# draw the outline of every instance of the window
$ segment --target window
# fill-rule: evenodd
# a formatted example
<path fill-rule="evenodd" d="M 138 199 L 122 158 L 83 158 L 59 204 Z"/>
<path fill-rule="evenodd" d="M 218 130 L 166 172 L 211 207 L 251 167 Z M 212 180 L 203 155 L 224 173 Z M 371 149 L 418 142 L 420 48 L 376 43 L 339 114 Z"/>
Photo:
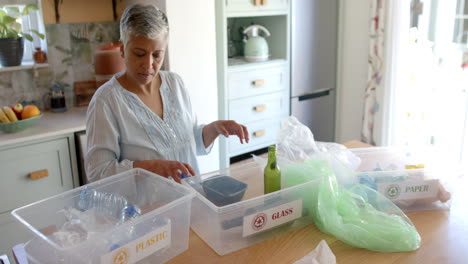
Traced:
<path fill-rule="evenodd" d="M 24 32 L 29 32 L 33 29 L 45 35 L 45 29 L 43 24 L 40 10 L 37 11 L 33 11 L 29 13 L 29 15 L 22 17 L 22 22 Z M 37 36 L 33 35 L 33 42 L 25 40 L 24 54 L 23 58 L 23 62 L 33 62 L 33 54 L 36 47 L 40 47 L 44 51 L 48 50 L 47 49 L 46 41 L 41 39 Z"/>
<path fill-rule="evenodd" d="M 461 44 L 466 43 L 464 44 L 468 43 L 468 1 L 466 0 L 457 0 L 457 5 L 455 18 L 455 22 L 453 42 Z"/>
<path fill-rule="evenodd" d="M 42 39 L 32 32 L 33 29 L 45 35 L 45 29 L 42 18 L 41 11 L 39 10 L 34 10 L 29 12 L 29 14 L 24 16 L 19 16 L 16 22 L 20 23 L 22 28 L 21 31 L 27 33 L 33 36 L 33 42 L 26 39 L 24 41 L 24 45 L 23 64 L 33 64 L 33 54 L 36 47 L 38 47 L 45 51 L 47 50 L 47 45 L 45 39 Z M 20 13 L 22 12 L 26 5 L 27 4 L 32 2 L 27 0 L 25 4 L 2 4 L 5 2 L 12 2 L 10 1 L 0 0 L 0 7 L 14 7 L 18 8 Z M 33 0 L 32 4 L 36 4 Z M 16 2 L 22 2 L 21 0 Z"/>

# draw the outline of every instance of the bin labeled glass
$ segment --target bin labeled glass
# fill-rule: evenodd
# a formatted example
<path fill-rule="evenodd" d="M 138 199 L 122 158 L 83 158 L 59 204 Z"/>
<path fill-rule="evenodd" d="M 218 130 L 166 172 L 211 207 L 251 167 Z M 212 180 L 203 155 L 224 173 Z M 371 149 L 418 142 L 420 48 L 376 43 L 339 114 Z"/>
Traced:
<path fill-rule="evenodd" d="M 252 162 L 244 165 L 232 166 L 230 168 L 183 179 L 182 184 L 192 188 L 197 192 L 192 204 L 191 228 L 201 238 L 219 255 L 224 255 L 298 229 L 313 223 L 312 214 L 313 201 L 319 180 L 310 181 L 264 195 L 264 166 Z M 220 185 L 215 196 L 212 191 L 218 186 L 211 184 L 214 179 L 221 179 L 225 183 Z M 233 192 L 226 191 L 232 188 Z"/>

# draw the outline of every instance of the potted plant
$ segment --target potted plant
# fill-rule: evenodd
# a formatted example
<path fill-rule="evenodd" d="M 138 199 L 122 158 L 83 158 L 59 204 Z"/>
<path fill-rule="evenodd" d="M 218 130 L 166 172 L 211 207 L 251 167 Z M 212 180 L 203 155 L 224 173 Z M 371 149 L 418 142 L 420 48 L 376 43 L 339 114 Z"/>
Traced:
<path fill-rule="evenodd" d="M 6 6 L 0 7 L 0 64 L 5 67 L 10 66 L 17 66 L 21 64 L 24 48 L 24 38 L 30 41 L 33 41 L 33 36 L 23 31 L 22 26 L 17 20 L 22 16 L 28 15 L 30 11 L 39 9 L 35 4 L 27 4 L 21 12 L 18 6 Z M 44 39 L 44 35 L 35 30 L 30 31 L 42 39 Z"/>

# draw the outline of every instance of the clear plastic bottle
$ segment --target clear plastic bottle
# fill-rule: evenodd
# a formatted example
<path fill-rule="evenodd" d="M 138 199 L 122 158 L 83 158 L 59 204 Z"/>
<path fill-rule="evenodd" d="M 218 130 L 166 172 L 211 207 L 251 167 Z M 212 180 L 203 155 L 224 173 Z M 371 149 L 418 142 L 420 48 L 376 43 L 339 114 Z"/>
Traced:
<path fill-rule="evenodd" d="M 116 224 L 118 225 L 135 218 L 141 215 L 141 211 L 140 208 L 134 205 L 127 205 L 121 210 L 120 219 L 118 223 Z"/>
<path fill-rule="evenodd" d="M 128 205 L 127 199 L 123 196 L 119 194 L 114 193 L 100 192 L 95 189 L 90 187 L 87 187 L 80 192 L 80 197 L 78 205 L 78 208 L 82 210 L 88 210 L 92 209 L 97 212 L 120 220 L 122 216 L 123 209 Z"/>

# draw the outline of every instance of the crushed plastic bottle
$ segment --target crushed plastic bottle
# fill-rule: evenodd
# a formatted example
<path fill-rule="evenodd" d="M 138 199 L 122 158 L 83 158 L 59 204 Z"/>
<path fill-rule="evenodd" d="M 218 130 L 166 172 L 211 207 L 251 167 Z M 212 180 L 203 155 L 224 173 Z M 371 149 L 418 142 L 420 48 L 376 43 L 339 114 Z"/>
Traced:
<path fill-rule="evenodd" d="M 141 211 L 137 206 L 133 205 L 129 205 L 127 199 L 123 196 L 119 194 L 113 193 L 101 192 L 91 187 L 87 187 L 80 192 L 80 198 L 78 204 L 78 208 L 82 210 L 93 210 L 113 218 L 118 219 L 117 225 L 121 224 L 126 221 L 134 218 L 141 215 Z"/>
<path fill-rule="evenodd" d="M 117 225 L 119 225 L 125 222 L 135 218 L 141 215 L 141 209 L 134 205 L 126 205 L 121 211 L 120 219 Z"/>

